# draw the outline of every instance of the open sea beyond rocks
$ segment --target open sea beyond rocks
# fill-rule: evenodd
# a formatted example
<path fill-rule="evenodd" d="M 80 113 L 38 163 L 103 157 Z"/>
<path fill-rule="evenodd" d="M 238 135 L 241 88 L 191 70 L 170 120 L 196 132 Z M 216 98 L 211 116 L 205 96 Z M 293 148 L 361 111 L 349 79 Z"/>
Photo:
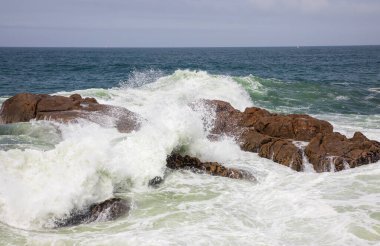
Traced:
<path fill-rule="evenodd" d="M 212 114 L 192 111 L 189 105 L 200 99 L 216 99 L 228 102 L 235 108 L 243 112 L 246 107 L 260 107 L 275 113 L 304 113 L 330 122 L 336 130 L 350 138 L 358 130 L 370 139 L 380 141 L 380 46 L 335 47 L 227 48 L 0 48 L 0 104 L 15 94 L 23 92 L 68 96 L 77 93 L 85 97 L 94 97 L 99 103 L 126 108 L 144 118 L 139 129 L 128 133 L 120 133 L 109 121 L 98 124 L 85 120 L 70 124 L 47 121 L 34 121 L 0 125 L 0 245 L 271 245 L 380 245 L 380 162 L 337 172 L 317 173 L 311 168 L 298 172 L 252 153 L 242 151 L 232 137 L 225 136 L 217 141 L 210 140 L 204 122 L 213 123 Z M 54 221 L 75 211 L 114 196 L 128 200 L 131 207 L 128 215 L 112 221 L 100 221 L 56 229 Z M 166 173 L 166 159 L 175 149 L 202 160 L 222 163 L 226 167 L 243 169 L 255 176 L 256 182 L 214 176 L 183 170 Z M 157 187 L 148 186 L 149 181 L 156 176 L 165 177 L 164 182 Z"/>

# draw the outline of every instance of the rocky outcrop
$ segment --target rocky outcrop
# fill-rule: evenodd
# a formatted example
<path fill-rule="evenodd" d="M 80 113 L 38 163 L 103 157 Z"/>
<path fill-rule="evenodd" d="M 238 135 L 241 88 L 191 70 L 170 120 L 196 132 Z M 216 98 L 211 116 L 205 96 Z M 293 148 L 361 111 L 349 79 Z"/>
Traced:
<path fill-rule="evenodd" d="M 376 162 L 380 160 L 380 143 L 376 141 L 370 140 L 361 133 L 357 131 L 351 139 L 339 133 L 335 132 L 330 134 L 319 134 L 313 138 L 305 149 L 305 153 L 317 172 L 332 171 L 340 171 L 347 168 L 352 168 L 363 165 Z"/>
<path fill-rule="evenodd" d="M 253 129 L 257 132 L 267 136 L 285 139 L 291 139 L 299 141 L 309 141 L 319 133 L 327 134 L 333 132 L 333 128 L 331 124 L 326 121 L 316 119 L 308 115 L 300 114 L 294 114 L 284 115 L 272 113 L 266 110 L 255 107 L 247 108 L 242 112 L 234 108 L 227 102 L 216 100 L 203 100 L 203 103 L 214 110 L 216 114 L 215 118 L 214 127 L 211 132 L 213 134 L 224 134 L 237 136 L 243 135 Z"/>
<path fill-rule="evenodd" d="M 105 121 L 104 118 L 108 117 L 121 132 L 129 132 L 139 128 L 139 117 L 134 113 L 124 108 L 113 106 L 100 104 L 93 98 L 83 98 L 78 94 L 74 94 L 69 97 L 41 94 L 31 94 L 25 93 L 23 94 L 18 94 L 6 100 L 3 104 L 0 113 L 0 118 L 3 123 L 7 123 L 26 122 L 32 119 L 41 120 L 53 120 L 63 122 L 74 122 L 80 119 L 86 119 L 101 124 Z"/>
<path fill-rule="evenodd" d="M 230 168 L 225 167 L 217 162 L 201 162 L 198 158 L 187 156 L 182 156 L 178 154 L 172 154 L 167 157 L 167 167 L 176 170 L 181 169 L 185 169 L 190 170 L 194 172 L 206 173 L 215 176 L 219 176 L 226 177 L 234 179 L 242 179 L 255 180 L 254 176 L 248 172 L 240 169 Z"/>
<path fill-rule="evenodd" d="M 105 221 L 114 220 L 128 214 L 130 207 L 129 203 L 125 200 L 118 198 L 112 198 L 96 204 L 91 205 L 88 209 L 77 211 L 72 212 L 68 218 L 56 221 L 55 223 L 57 227 L 62 227 L 71 226 L 99 221 Z"/>
<path fill-rule="evenodd" d="M 334 170 L 339 171 L 345 168 L 358 166 L 375 162 L 379 160 L 380 151 L 379 142 L 368 140 L 362 133 L 355 133 L 354 137 L 349 139 L 338 133 L 334 133 L 332 125 L 326 121 L 317 119 L 306 114 L 291 114 L 287 115 L 271 113 L 267 110 L 254 107 L 247 108 L 242 112 L 234 108 L 227 102 L 216 100 L 201 100 L 202 104 L 215 113 L 215 118 L 209 135 L 209 139 L 217 139 L 224 135 L 234 137 L 242 150 L 258 153 L 261 157 L 267 158 L 298 171 L 304 171 L 304 162 L 307 158 L 317 172 Z M 124 108 L 100 104 L 93 98 L 82 98 L 78 93 L 69 97 L 40 94 L 33 94 L 23 93 L 10 98 L 3 103 L 0 113 L 0 123 L 26 122 L 32 119 L 41 120 L 52 120 L 64 122 L 75 122 L 82 118 L 96 123 L 116 126 L 120 132 L 128 132 L 138 129 L 140 125 L 140 119 L 138 115 Z M 181 166 L 186 168 L 197 169 L 215 175 L 232 175 L 227 168 L 188 159 L 189 166 Z M 294 144 L 295 141 L 301 141 L 308 145 L 305 150 Z M 195 111 L 199 104 L 192 104 Z"/>
<path fill-rule="evenodd" d="M 215 139 L 223 135 L 234 137 L 239 144 L 242 150 L 258 153 L 262 157 L 267 158 L 298 171 L 303 171 L 304 167 L 304 150 L 294 144 L 294 141 L 301 141 L 306 142 L 305 154 L 309 161 L 317 172 L 332 171 L 332 169 L 339 171 L 349 167 L 353 168 L 362 165 L 377 162 L 380 158 L 379 142 L 369 140 L 361 133 L 355 133 L 354 137 L 349 139 L 338 133 L 334 133 L 332 125 L 326 121 L 317 119 L 308 115 L 300 114 L 291 114 L 287 115 L 271 113 L 267 110 L 254 107 L 246 108 L 244 112 L 235 109 L 227 102 L 216 100 L 202 100 L 203 104 L 215 111 L 215 118 L 214 125 L 210 132 L 210 138 Z"/>

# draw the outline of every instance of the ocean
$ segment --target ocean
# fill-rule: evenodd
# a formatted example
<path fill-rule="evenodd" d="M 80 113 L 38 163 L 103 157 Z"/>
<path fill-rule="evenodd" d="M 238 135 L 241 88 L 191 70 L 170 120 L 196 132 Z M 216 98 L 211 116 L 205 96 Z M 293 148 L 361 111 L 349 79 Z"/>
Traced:
<path fill-rule="evenodd" d="M 217 142 L 207 139 L 208 129 L 204 127 L 204 119 L 213 117 L 204 112 L 194 112 L 188 104 L 200 99 L 217 99 L 227 101 L 240 110 L 253 106 L 261 107 L 277 113 L 305 113 L 331 122 L 335 130 L 351 137 L 355 131 L 361 131 L 370 139 L 380 141 L 380 46 L 346 46 L 342 47 L 214 48 L 0 48 L 0 104 L 14 94 L 23 92 L 68 95 L 75 93 L 95 98 L 101 103 L 124 107 L 139 114 L 145 119 L 140 129 L 130 133 L 119 133 L 115 127 L 82 121 L 77 124 L 63 124 L 45 121 L 0 125 L 0 244 L 11 245 L 266 245 L 380 245 L 380 162 L 334 173 L 297 172 L 252 153 L 241 151 L 232 138 L 226 137 Z M 149 179 L 165 174 L 166 156 L 178 149 L 203 161 L 217 161 L 229 167 L 241 168 L 254 174 L 258 182 L 230 179 L 183 171 L 171 172 L 157 189 L 148 186 Z M 109 198 L 115 195 L 129 200 L 132 206 L 129 215 L 114 221 L 90 223 L 72 227 L 54 228 L 54 221 L 67 215 L 72 211 Z"/>

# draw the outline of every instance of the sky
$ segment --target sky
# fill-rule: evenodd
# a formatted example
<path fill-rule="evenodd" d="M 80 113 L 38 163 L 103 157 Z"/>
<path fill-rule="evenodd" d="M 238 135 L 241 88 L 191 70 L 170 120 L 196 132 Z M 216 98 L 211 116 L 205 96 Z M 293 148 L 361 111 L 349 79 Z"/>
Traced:
<path fill-rule="evenodd" d="M 0 46 L 81 47 L 190 47 L 279 46 L 342 45 L 380 45 L 380 0 L 0 0 Z"/>

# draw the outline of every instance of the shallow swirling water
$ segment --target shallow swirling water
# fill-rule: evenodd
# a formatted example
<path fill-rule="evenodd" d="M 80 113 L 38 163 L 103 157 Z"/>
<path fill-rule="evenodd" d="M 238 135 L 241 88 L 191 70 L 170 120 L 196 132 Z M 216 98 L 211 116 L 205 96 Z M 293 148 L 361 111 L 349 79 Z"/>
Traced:
<path fill-rule="evenodd" d="M 5 244 L 48 245 L 226 245 L 378 245 L 380 241 L 380 163 L 334 173 L 297 172 L 251 153 L 241 151 L 233 139 L 226 137 L 216 143 L 206 138 L 213 121 L 213 113 L 199 106 L 195 111 L 188 105 L 200 99 L 218 99 L 227 101 L 240 110 L 250 106 L 258 106 L 279 112 L 304 112 L 330 121 L 335 129 L 351 137 L 355 131 L 363 131 L 369 138 L 380 141 L 380 125 L 378 71 L 373 63 L 379 62 L 377 55 L 371 60 L 358 71 L 347 77 L 336 79 L 337 73 L 344 73 L 346 68 L 336 71 L 315 72 L 321 82 L 297 80 L 296 75 L 306 80 L 311 76 L 306 69 L 303 77 L 292 69 L 305 70 L 284 66 L 292 78 L 288 80 L 274 61 L 263 60 L 260 65 L 273 64 L 275 79 L 266 76 L 264 68 L 251 68 L 256 76 L 245 73 L 255 62 L 248 59 L 245 68 L 241 60 L 231 63 L 228 71 L 223 67 L 231 53 L 239 53 L 240 57 L 249 56 L 249 51 L 218 50 L 217 65 L 212 66 L 212 57 L 200 59 L 202 53 L 213 52 L 201 49 L 190 53 L 203 69 L 195 71 L 189 64 L 175 64 L 183 69 L 165 70 L 165 64 L 172 67 L 171 61 L 161 64 L 164 68 L 134 69 L 127 77 L 110 86 L 96 86 L 97 82 L 78 88 L 65 84 L 65 88 L 50 84 L 49 88 L 38 88 L 25 84 L 26 91 L 54 93 L 64 95 L 75 93 L 96 98 L 99 102 L 124 107 L 141 115 L 143 119 L 141 129 L 127 134 L 118 132 L 111 119 L 99 125 L 85 121 L 75 124 L 63 124 L 41 121 L 0 126 L 0 241 Z M 227 166 L 248 170 L 257 177 L 257 182 L 230 179 L 181 171 L 172 172 L 167 175 L 163 184 L 156 188 L 150 188 L 147 184 L 150 179 L 164 174 L 166 156 L 176 149 L 206 161 L 217 161 Z M 114 196 L 126 198 L 133 205 L 129 215 L 114 221 L 93 223 L 71 227 L 54 229 L 54 220 L 66 216 L 74 209 L 79 209 Z M 18 91 L 9 84 L 17 83 L 17 73 L 3 62 L 0 66 L 3 72 L 1 102 Z M 31 80 L 49 78 L 52 68 L 44 66 L 38 75 L 31 75 Z M 283 52 L 283 50 L 264 50 L 264 57 Z M 365 75 L 368 80 L 360 86 L 354 80 Z M 321 67 L 325 66 L 326 58 L 318 61 Z M 56 84 L 64 85 L 64 75 L 59 75 L 62 80 Z M 22 57 L 32 51 L 19 51 Z M 185 49 L 183 58 L 191 60 Z M 96 55 L 90 52 L 96 66 Z M 313 56 L 311 50 L 304 57 Z M 348 67 L 350 62 L 341 58 Z M 243 66 L 233 68 L 235 63 Z M 9 59 L 8 63 L 19 64 Z"/>

